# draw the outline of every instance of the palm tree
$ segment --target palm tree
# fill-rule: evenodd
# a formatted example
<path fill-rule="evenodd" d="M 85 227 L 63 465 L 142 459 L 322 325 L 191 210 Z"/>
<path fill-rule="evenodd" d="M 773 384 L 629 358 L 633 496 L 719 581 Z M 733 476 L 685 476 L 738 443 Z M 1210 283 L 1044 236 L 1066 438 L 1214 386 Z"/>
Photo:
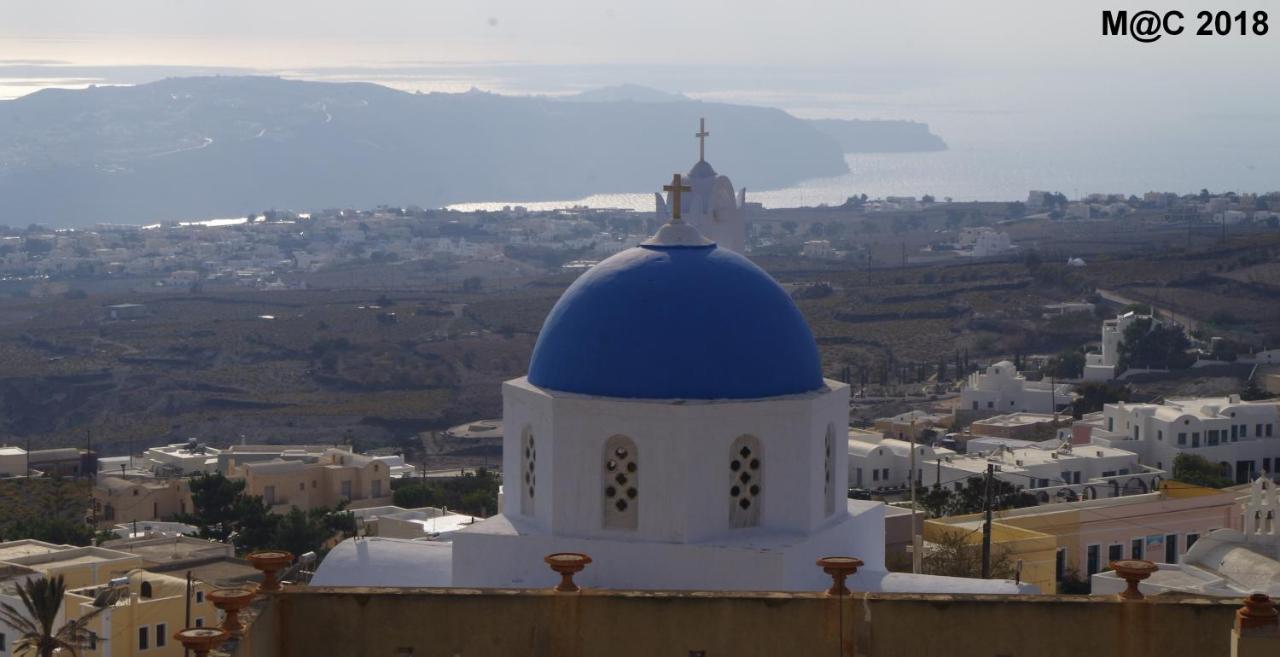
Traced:
<path fill-rule="evenodd" d="M 37 657 L 52 657 L 57 650 L 67 651 L 72 655 L 78 655 L 80 650 L 92 644 L 97 639 L 86 627 L 91 620 L 112 604 L 113 596 L 100 596 L 102 605 L 95 599 L 95 610 L 76 619 L 65 622 L 61 627 L 54 628 L 57 615 L 62 607 L 66 588 L 63 575 L 53 577 L 28 580 L 21 585 L 17 591 L 25 613 L 6 603 L 0 603 L 0 620 L 14 628 L 19 633 L 13 644 L 15 654 L 23 654 L 33 650 Z"/>

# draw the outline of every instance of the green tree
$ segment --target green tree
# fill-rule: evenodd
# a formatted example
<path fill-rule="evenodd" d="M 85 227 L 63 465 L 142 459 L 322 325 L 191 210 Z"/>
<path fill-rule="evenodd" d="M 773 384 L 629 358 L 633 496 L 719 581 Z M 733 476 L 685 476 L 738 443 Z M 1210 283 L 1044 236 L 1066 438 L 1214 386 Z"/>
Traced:
<path fill-rule="evenodd" d="M 243 491 L 246 483 L 242 480 L 232 480 L 219 473 L 199 473 L 188 481 L 192 499 L 193 513 L 182 516 L 180 520 L 199 527 L 199 536 L 224 542 L 234 529 L 244 510 L 237 507 L 242 503 Z"/>
<path fill-rule="evenodd" d="M 396 505 L 408 508 L 427 506 L 442 507 L 470 515 L 483 516 L 496 512 L 497 502 L 497 490 L 500 482 L 497 476 L 485 468 L 480 468 L 474 473 L 468 473 L 462 476 L 438 481 L 414 482 L 398 485 L 394 484 L 393 500 Z"/>
<path fill-rule="evenodd" d="M 1273 398 L 1273 395 L 1259 386 L 1257 378 L 1250 378 L 1247 385 L 1241 393 L 1241 399 L 1245 401 L 1255 401 Z"/>
<path fill-rule="evenodd" d="M 1079 349 L 1065 349 L 1050 359 L 1045 370 L 1045 375 L 1057 378 L 1076 379 L 1081 378 L 1086 361 L 1085 354 Z"/>
<path fill-rule="evenodd" d="M 1024 258 L 1024 264 L 1030 274 L 1034 274 L 1038 272 L 1043 263 L 1041 256 L 1034 250 L 1030 250 Z"/>
<path fill-rule="evenodd" d="M 1125 330 L 1123 340 L 1120 345 L 1118 365 L 1121 372 L 1130 368 L 1159 369 L 1184 369 L 1190 367 L 1195 359 L 1187 353 L 1190 343 L 1181 327 L 1173 324 L 1157 323 L 1151 318 L 1141 318 L 1136 320 Z"/>
<path fill-rule="evenodd" d="M 1072 405 L 1073 417 L 1078 419 L 1085 414 L 1101 411 L 1106 404 L 1129 400 L 1130 392 L 1127 386 L 1091 381 L 1086 381 L 1078 385 L 1075 391 L 1078 395 Z"/>
<path fill-rule="evenodd" d="M 1180 453 L 1175 457 L 1173 465 L 1173 477 L 1176 481 L 1213 488 L 1224 488 L 1235 484 L 1229 477 L 1223 476 L 1220 466 L 1199 455 Z"/>
<path fill-rule="evenodd" d="M 35 516 L 14 522 L 4 530 L 3 535 L 11 539 L 32 539 L 50 543 L 86 546 L 91 544 L 95 534 L 92 527 L 83 522 L 56 516 Z"/>
<path fill-rule="evenodd" d="M 932 575 L 971 578 L 981 577 L 982 566 L 979 530 L 975 532 L 949 530 L 932 540 L 932 549 L 922 557 L 922 566 L 925 573 Z M 1012 560 L 1007 549 L 993 549 L 991 556 L 991 577 L 999 579 L 1012 579 L 1015 575 Z"/>
<path fill-rule="evenodd" d="M 34 652 L 37 657 L 51 657 L 58 652 L 67 652 L 75 656 L 95 641 L 95 637 L 87 628 L 90 621 L 111 606 L 112 600 L 108 599 L 100 606 L 95 600 L 95 609 L 79 618 L 67 621 L 60 626 L 55 627 L 56 620 L 63 607 L 66 586 L 62 574 L 51 578 L 42 578 L 25 581 L 16 590 L 23 609 L 19 610 L 7 603 L 0 603 L 0 621 L 16 630 L 17 634 L 12 645 L 14 654 Z"/>

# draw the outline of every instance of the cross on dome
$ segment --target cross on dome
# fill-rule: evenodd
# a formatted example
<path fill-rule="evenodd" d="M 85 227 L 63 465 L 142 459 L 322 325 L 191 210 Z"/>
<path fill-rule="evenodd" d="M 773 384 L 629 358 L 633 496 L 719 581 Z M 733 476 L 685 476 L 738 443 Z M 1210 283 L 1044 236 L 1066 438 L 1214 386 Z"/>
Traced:
<path fill-rule="evenodd" d="M 678 173 L 674 173 L 671 184 L 663 186 L 663 190 L 671 193 L 672 213 L 672 218 L 671 223 L 676 224 L 682 223 L 681 216 L 681 193 L 692 191 L 690 186 L 683 184 L 681 175 Z"/>
<path fill-rule="evenodd" d="M 694 226 L 683 221 L 681 217 L 682 193 L 692 191 L 692 187 L 685 184 L 681 175 L 677 173 L 672 176 L 671 184 L 663 186 L 663 190 L 670 193 L 670 208 L 671 218 L 669 222 L 660 227 L 657 233 L 643 242 L 640 246 L 655 247 L 704 247 L 713 246 L 714 242 L 703 236 Z"/>
<path fill-rule="evenodd" d="M 705 138 L 711 134 L 706 130 L 705 123 L 705 118 L 700 118 L 700 126 L 699 131 L 694 135 L 699 141 L 699 161 L 705 161 Z"/>

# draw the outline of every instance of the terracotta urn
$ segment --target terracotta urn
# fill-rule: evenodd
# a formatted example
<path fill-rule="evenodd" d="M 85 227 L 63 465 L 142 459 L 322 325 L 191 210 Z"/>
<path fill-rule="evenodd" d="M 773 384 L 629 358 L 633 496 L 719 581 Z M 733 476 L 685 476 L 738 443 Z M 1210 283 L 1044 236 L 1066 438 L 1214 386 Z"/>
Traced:
<path fill-rule="evenodd" d="M 225 617 L 221 627 L 233 637 L 241 637 L 243 630 L 243 626 L 239 619 L 239 614 L 242 609 L 250 604 L 256 598 L 256 592 L 249 589 L 228 588 L 215 590 L 209 593 L 207 597 L 216 608 L 224 612 Z"/>
<path fill-rule="evenodd" d="M 197 657 L 206 657 L 210 651 L 224 642 L 229 636 L 225 630 L 217 628 L 205 627 L 193 627 L 180 630 L 174 634 L 173 638 L 182 644 L 184 648 L 190 651 Z"/>
<path fill-rule="evenodd" d="M 1127 589 L 1119 594 L 1120 599 L 1134 601 L 1145 599 L 1139 589 L 1139 582 L 1150 577 L 1158 568 L 1153 562 L 1138 559 L 1111 561 L 1110 566 L 1127 584 Z"/>
<path fill-rule="evenodd" d="M 246 557 L 252 567 L 263 572 L 263 580 L 258 589 L 259 593 L 273 593 L 279 591 L 281 587 L 277 576 L 278 572 L 288 567 L 293 561 L 294 557 L 291 552 L 280 550 L 264 550 L 251 553 Z"/>
<path fill-rule="evenodd" d="M 578 592 L 580 589 L 573 580 L 573 575 L 583 570 L 587 564 L 591 564 L 592 560 L 587 554 L 565 552 L 567 553 L 556 553 L 546 556 L 544 560 L 553 570 L 561 575 L 561 582 L 554 588 L 558 592 Z"/>
<path fill-rule="evenodd" d="M 1237 610 L 1236 615 L 1237 630 L 1244 632 L 1267 630 L 1276 631 L 1280 626 L 1280 614 L 1277 610 L 1276 605 L 1266 593 L 1256 592 L 1244 598 L 1244 606 Z"/>
<path fill-rule="evenodd" d="M 850 595 L 851 591 L 846 587 L 845 582 L 849 576 L 855 574 L 858 568 L 864 565 L 864 561 L 853 557 L 833 556 L 819 559 L 816 564 L 832 577 L 832 586 L 825 592 L 830 596 L 841 596 Z"/>

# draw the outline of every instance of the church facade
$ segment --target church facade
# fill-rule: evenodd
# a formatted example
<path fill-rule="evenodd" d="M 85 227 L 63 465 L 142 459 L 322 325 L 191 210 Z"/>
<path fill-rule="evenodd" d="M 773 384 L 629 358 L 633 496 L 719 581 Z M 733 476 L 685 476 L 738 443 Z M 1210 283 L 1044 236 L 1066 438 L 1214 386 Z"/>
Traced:
<path fill-rule="evenodd" d="M 847 500 L 849 385 L 824 378 L 817 344 L 799 309 L 776 281 L 745 257 L 710 240 L 681 216 L 686 194 L 697 196 L 697 186 L 676 174 L 670 186 L 672 217 L 651 239 L 600 262 L 569 286 L 547 316 L 533 351 L 528 375 L 503 384 L 503 489 L 500 514 L 454 533 L 451 545 L 349 539 L 327 556 L 312 584 L 520 588 L 549 586 L 557 579 L 542 558 L 556 552 L 581 552 L 594 560 L 576 580 L 592 588 L 799 591 L 824 589 L 828 578 L 814 563 L 825 556 L 854 556 L 865 563 L 850 584 L 862 590 L 1015 593 L 1026 589 L 1013 582 L 886 573 L 884 505 L 879 502 Z"/>
<path fill-rule="evenodd" d="M 705 120 L 701 120 L 699 132 L 695 135 L 699 140 L 699 159 L 683 179 L 691 188 L 691 193 L 680 197 L 678 201 L 669 194 L 665 197 L 660 194 L 655 194 L 656 215 L 661 222 L 671 218 L 674 206 L 678 204 L 680 216 L 703 235 L 720 246 L 738 253 L 745 253 L 747 229 L 745 187 L 735 194 L 733 183 L 727 176 L 718 174 L 705 158 L 705 138 L 711 134 L 706 129 Z"/>

